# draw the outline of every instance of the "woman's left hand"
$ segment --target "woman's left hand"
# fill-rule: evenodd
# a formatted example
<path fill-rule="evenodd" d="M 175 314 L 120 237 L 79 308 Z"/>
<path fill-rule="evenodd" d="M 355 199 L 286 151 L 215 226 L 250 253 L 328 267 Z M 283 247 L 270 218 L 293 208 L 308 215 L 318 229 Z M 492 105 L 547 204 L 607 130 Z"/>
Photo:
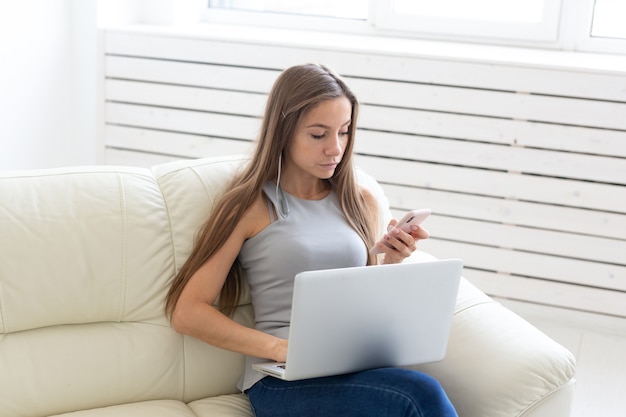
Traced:
<path fill-rule="evenodd" d="M 429 235 L 427 231 L 419 226 L 412 225 L 409 233 L 395 227 L 398 221 L 392 218 L 387 229 L 388 231 L 374 246 L 371 250 L 375 249 L 384 254 L 384 264 L 399 263 L 412 254 L 417 249 L 417 241 L 423 239 L 427 239 Z"/>

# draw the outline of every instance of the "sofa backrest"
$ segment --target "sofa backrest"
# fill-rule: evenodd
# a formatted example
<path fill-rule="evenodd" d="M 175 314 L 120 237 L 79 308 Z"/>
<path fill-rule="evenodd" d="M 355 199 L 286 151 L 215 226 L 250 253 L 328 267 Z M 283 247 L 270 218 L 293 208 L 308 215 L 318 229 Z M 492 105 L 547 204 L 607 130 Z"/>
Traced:
<path fill-rule="evenodd" d="M 163 313 L 163 301 L 172 278 L 190 253 L 195 232 L 210 211 L 215 197 L 243 161 L 243 156 L 176 162 L 148 169 L 117 167 L 93 167 L 0 173 L 0 417 L 39 416 L 118 404 L 167 398 L 187 401 L 233 392 L 243 366 L 242 356 L 216 348 L 190 337 L 183 337 L 173 331 Z M 253 324 L 253 312 L 246 295 L 234 318 L 248 325 Z M 386 204 L 382 190 L 372 178 L 360 171 L 359 179 Z"/>

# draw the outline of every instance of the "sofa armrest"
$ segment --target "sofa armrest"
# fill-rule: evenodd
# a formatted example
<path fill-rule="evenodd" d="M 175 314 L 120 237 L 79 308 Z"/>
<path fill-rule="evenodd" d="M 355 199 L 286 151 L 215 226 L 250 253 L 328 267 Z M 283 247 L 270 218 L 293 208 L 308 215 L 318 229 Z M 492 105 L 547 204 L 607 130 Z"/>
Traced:
<path fill-rule="evenodd" d="M 574 385 L 575 359 L 569 351 L 522 318 L 490 298 L 468 281 L 462 278 L 446 357 L 444 361 L 412 367 L 431 374 L 441 382 L 461 417 L 532 416 L 544 416 L 546 409 L 551 417 L 564 417 L 569 415 Z M 417 250 L 407 261 L 414 262 L 433 260 L 434 256 Z"/>

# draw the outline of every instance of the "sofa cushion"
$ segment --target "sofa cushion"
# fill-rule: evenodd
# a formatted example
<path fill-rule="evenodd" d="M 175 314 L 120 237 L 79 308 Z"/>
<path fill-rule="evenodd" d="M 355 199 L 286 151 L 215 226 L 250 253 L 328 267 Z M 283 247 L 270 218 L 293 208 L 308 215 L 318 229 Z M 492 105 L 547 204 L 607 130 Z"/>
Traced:
<path fill-rule="evenodd" d="M 188 404 L 175 400 L 160 400 L 140 402 L 99 408 L 54 415 L 49 417 L 173 417 L 253 417 L 247 396 L 243 394 L 233 394 L 206 398 Z"/>
<path fill-rule="evenodd" d="M 234 394 L 232 395 L 226 395 L 204 399 L 192 402 L 188 405 L 198 417 L 214 417 L 218 416 L 223 417 L 252 417 L 252 413 L 247 395 L 241 394 Z"/>
<path fill-rule="evenodd" d="M 156 166 L 152 170 L 161 191 L 172 227 L 171 234 L 175 258 L 176 272 L 180 269 L 191 252 L 196 231 L 206 219 L 212 208 L 216 198 L 236 171 L 247 160 L 242 156 L 235 156 L 231 157 L 209 158 L 190 161 L 179 161 Z"/>
<path fill-rule="evenodd" d="M 160 192 L 149 172 L 145 170 L 104 168 L 100 169 L 51 170 L 31 171 L 12 178 L 7 175 L 0 179 L 0 194 L 11 198 L 3 198 L 0 220 L 0 245 L 3 261 L 0 265 L 0 281 L 2 288 L 2 305 L 0 321 L 0 331 L 8 333 L 62 324 L 101 322 L 140 321 L 165 324 L 161 310 L 163 291 L 173 269 L 170 240 L 168 235 L 169 223 Z"/>

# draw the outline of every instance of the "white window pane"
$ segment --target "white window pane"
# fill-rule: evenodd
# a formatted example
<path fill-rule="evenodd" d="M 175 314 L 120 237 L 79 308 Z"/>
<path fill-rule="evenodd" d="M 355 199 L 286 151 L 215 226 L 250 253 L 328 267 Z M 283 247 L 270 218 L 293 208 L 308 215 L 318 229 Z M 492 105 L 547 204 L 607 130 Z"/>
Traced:
<path fill-rule="evenodd" d="M 297 1 L 289 0 L 211 0 L 208 7 L 234 9 L 241 10 L 296 14 L 365 20 L 368 18 L 369 8 L 369 0 L 343 0 L 339 1 L 331 0 L 301 0 Z"/>
<path fill-rule="evenodd" d="M 560 13 L 562 0 L 392 0 L 386 1 L 378 0 L 376 4 L 376 27 L 398 31 L 404 30 L 453 39 L 458 38 L 466 39 L 469 37 L 499 40 L 524 40 L 544 42 L 555 42 L 558 38 Z"/>
<path fill-rule="evenodd" d="M 595 0 L 593 20 L 591 35 L 595 37 L 622 38 L 626 38 L 626 0 Z"/>
<path fill-rule="evenodd" d="M 543 18 L 544 0 L 426 0 L 394 0 L 395 13 L 429 17 L 507 22 L 541 22 Z"/>

